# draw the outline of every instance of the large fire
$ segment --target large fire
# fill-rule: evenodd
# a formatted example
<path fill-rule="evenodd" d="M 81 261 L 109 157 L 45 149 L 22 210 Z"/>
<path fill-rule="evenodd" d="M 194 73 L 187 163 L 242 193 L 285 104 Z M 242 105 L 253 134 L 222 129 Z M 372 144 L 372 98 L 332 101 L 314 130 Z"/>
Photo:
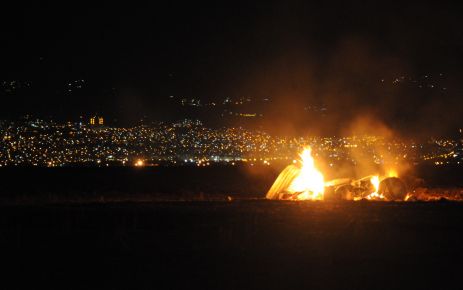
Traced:
<path fill-rule="evenodd" d="M 268 192 L 266 198 L 271 199 L 300 200 L 350 199 L 353 200 L 408 200 L 409 196 L 406 193 L 405 186 L 401 180 L 397 178 L 397 171 L 392 169 L 388 170 L 386 176 L 373 175 L 357 180 L 353 180 L 349 178 L 338 179 L 326 182 L 323 175 L 317 168 L 310 147 L 305 147 L 300 155 L 300 160 L 286 167 L 280 174 Z"/>
<path fill-rule="evenodd" d="M 323 174 L 315 168 L 315 163 L 313 158 L 311 154 L 311 148 L 309 147 L 304 149 L 300 156 L 301 167 L 298 175 L 294 178 L 290 184 L 287 189 L 289 193 L 297 193 L 296 198 L 300 200 L 323 200 L 324 189 L 325 187 Z"/>
<path fill-rule="evenodd" d="M 294 164 L 287 166 L 281 173 L 267 194 L 267 198 L 272 199 L 310 200 L 323 200 L 324 196 L 325 184 L 323 174 L 316 168 L 314 159 L 312 156 L 312 151 L 310 147 L 306 147 L 300 155 L 300 160 Z"/>

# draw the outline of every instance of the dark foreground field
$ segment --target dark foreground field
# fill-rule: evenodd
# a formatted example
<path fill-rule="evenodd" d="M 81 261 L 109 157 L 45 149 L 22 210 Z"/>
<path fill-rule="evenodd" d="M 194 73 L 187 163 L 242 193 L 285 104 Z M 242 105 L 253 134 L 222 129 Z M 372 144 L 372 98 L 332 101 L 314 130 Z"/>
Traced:
<path fill-rule="evenodd" d="M 235 200 L 231 202 L 180 202 L 21 206 L 0 206 L 0 241 L 2 270 L 1 289 L 19 288 L 32 289 L 194 289 L 448 289 L 461 289 L 463 266 L 463 204 L 450 202 L 418 203 L 390 203 L 356 202 L 329 203 L 317 202 L 276 202 L 261 200 Z"/>
<path fill-rule="evenodd" d="M 139 201 L 182 200 L 226 200 L 229 196 L 233 198 L 263 198 L 268 190 L 286 164 L 274 167 L 264 166 L 219 166 L 199 167 L 194 166 L 172 167 L 147 167 L 143 168 L 123 167 L 95 168 L 0 168 L 0 204 L 34 204 L 98 202 L 129 201 Z M 430 188 L 463 188 L 463 166 L 420 166 L 401 177 L 406 181 L 417 177 L 424 180 L 423 186 Z M 338 174 L 336 170 L 327 173 L 328 179 L 346 177 Z"/>

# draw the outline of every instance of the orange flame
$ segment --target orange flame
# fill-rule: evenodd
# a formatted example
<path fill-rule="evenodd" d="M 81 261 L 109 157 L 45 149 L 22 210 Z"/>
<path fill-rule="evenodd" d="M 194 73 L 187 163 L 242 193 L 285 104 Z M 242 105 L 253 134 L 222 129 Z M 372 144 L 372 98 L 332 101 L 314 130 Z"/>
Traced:
<path fill-rule="evenodd" d="M 398 177 L 398 172 L 394 169 L 389 169 L 387 175 L 389 177 Z"/>
<path fill-rule="evenodd" d="M 352 180 L 348 178 L 342 179 L 338 179 L 325 183 L 323 174 L 316 168 L 314 159 L 312 155 L 312 151 L 310 147 L 306 147 L 300 154 L 300 160 L 293 160 L 292 164 L 287 166 L 278 176 L 266 195 L 267 199 L 302 200 L 325 200 L 325 187 L 330 189 L 329 193 L 333 193 L 333 198 L 338 198 L 336 190 L 342 186 L 348 185 L 357 190 L 350 192 L 350 197 L 339 197 L 348 199 L 359 200 L 365 199 L 372 200 L 387 200 L 386 196 L 379 192 L 380 182 L 384 179 L 390 177 L 398 177 L 397 171 L 389 168 L 384 176 L 377 175 L 365 177 L 358 180 Z M 405 200 L 410 198 L 408 195 Z"/>
<path fill-rule="evenodd" d="M 384 199 L 385 197 L 381 194 L 378 193 L 380 180 L 378 175 L 377 175 L 370 177 L 370 181 L 374 188 L 374 192 L 365 197 L 370 200 L 373 199 Z"/>
<path fill-rule="evenodd" d="M 324 178 L 321 172 L 316 169 L 314 160 L 311 154 L 311 148 L 307 146 L 300 155 L 301 159 L 302 166 L 298 175 L 294 179 L 288 187 L 288 191 L 292 193 L 299 193 L 296 199 L 303 200 L 323 200 L 325 186 L 324 182 Z"/>

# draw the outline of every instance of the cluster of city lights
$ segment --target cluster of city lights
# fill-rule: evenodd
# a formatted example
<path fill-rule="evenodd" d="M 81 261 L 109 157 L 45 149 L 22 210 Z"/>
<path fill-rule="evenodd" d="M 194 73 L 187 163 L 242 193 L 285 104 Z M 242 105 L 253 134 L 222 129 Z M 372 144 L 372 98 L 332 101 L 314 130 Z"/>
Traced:
<path fill-rule="evenodd" d="M 367 159 L 377 164 L 428 161 L 437 165 L 452 163 L 459 164 L 462 160 L 462 144 L 459 140 L 437 139 L 422 143 L 399 141 L 376 136 L 324 137 L 305 136 L 297 138 L 271 135 L 263 131 L 246 129 L 239 127 L 210 128 L 196 120 L 185 120 L 173 123 L 161 123 L 125 128 L 103 126 L 95 117 L 91 124 L 73 123 L 59 123 L 51 121 L 38 120 L 17 122 L 0 122 L 0 166 L 12 166 L 16 165 L 53 167 L 76 164 L 89 164 L 100 166 L 125 165 L 138 167 L 162 163 L 166 164 L 208 166 L 215 163 L 224 163 L 232 165 L 241 162 L 252 165 L 256 164 L 269 165 L 278 160 L 293 160 L 301 146 L 309 144 L 314 150 L 315 157 L 324 159 L 332 166 L 342 163 L 349 162 L 355 165 L 358 160 Z"/>

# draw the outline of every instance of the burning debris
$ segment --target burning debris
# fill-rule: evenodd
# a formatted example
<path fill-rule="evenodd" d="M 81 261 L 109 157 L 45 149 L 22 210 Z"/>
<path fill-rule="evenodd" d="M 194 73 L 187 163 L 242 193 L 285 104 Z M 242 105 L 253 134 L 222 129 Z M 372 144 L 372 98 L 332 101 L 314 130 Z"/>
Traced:
<path fill-rule="evenodd" d="M 300 155 L 301 159 L 301 165 L 299 166 L 293 164 L 286 167 L 280 174 L 272 186 L 267 194 L 267 199 L 281 199 L 304 200 L 323 200 L 325 187 L 324 178 L 320 171 L 315 168 L 314 160 L 311 154 L 311 148 L 305 148 Z"/>
<path fill-rule="evenodd" d="M 338 179 L 326 182 L 324 180 L 323 174 L 316 168 L 310 147 L 306 147 L 301 153 L 299 163 L 289 165 L 281 172 L 268 192 L 266 196 L 268 199 L 291 200 L 371 200 L 398 201 L 409 200 L 413 194 L 407 192 L 406 184 L 398 177 L 395 171 L 389 171 L 389 176 L 383 177 L 376 175 L 369 176 L 356 180 L 348 178 Z"/>

